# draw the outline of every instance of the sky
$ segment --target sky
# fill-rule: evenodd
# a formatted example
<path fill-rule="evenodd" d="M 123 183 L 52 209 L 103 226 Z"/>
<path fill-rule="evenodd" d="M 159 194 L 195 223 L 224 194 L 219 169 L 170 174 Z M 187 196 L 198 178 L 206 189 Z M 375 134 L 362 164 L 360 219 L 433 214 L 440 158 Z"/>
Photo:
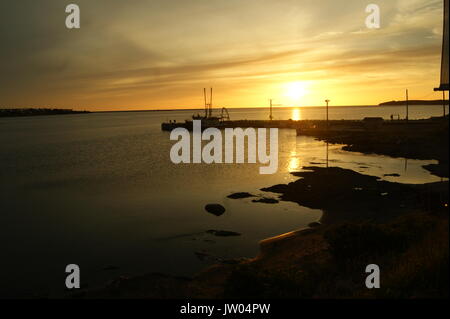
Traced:
<path fill-rule="evenodd" d="M 98 111 L 109 110 L 203 108 L 203 87 L 214 87 L 214 107 L 267 107 L 270 99 L 284 106 L 323 106 L 325 98 L 331 100 L 330 105 L 375 105 L 384 101 L 404 99 L 404 92 L 408 87 L 410 99 L 440 99 L 440 95 L 433 92 L 433 88 L 439 86 L 443 4 L 441 0 L 205 0 L 57 0 L 1 0 L 0 5 L 0 107 L 45 107 L 68 108 Z M 65 7 L 71 3 L 78 4 L 81 12 L 81 29 L 67 29 Z M 381 10 L 381 24 L 379 29 L 367 29 L 365 7 L 371 3 L 377 4 Z"/>

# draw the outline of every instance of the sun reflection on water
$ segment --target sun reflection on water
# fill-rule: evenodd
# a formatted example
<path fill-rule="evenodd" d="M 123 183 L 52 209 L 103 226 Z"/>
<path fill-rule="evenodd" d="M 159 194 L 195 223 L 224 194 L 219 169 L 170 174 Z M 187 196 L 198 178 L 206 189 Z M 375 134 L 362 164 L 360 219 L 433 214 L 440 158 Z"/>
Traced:
<path fill-rule="evenodd" d="M 288 172 L 294 172 L 299 170 L 300 166 L 300 160 L 296 151 L 292 151 L 290 155 L 290 158 L 288 164 Z"/>
<path fill-rule="evenodd" d="M 302 119 L 301 112 L 300 108 L 295 108 L 293 109 L 292 110 L 292 114 L 291 116 L 292 120 L 297 121 Z"/>

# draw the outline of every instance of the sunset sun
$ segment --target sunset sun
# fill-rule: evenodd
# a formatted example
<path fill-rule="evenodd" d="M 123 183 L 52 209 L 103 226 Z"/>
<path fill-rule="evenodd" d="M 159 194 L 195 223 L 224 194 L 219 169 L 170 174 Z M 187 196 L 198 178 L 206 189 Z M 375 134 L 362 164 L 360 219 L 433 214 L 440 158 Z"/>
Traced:
<path fill-rule="evenodd" d="M 301 98 L 305 95 L 307 94 L 307 86 L 305 82 L 291 82 L 286 84 L 285 85 L 285 92 L 284 94 L 290 103 L 299 103 Z"/>

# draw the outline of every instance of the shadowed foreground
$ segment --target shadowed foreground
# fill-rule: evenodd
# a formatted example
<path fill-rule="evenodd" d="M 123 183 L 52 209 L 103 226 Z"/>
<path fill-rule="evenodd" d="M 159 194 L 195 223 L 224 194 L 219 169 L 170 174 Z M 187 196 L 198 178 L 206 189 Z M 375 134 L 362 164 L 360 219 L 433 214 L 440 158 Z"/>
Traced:
<path fill-rule="evenodd" d="M 261 252 L 256 258 L 247 260 L 232 260 L 212 266 L 193 278 L 184 278 L 155 274 L 131 278 L 120 278 L 101 288 L 80 292 L 72 296 L 78 298 L 338 298 L 440 298 L 448 296 L 448 186 L 448 182 L 419 185 L 409 185 L 380 181 L 375 178 L 339 168 L 323 168 L 311 167 L 309 172 L 296 173 L 301 179 L 287 185 L 278 185 L 264 190 L 280 193 L 283 200 L 293 201 L 305 206 L 324 209 L 322 224 L 315 228 L 289 233 L 261 242 Z M 382 289 L 368 290 L 365 286 L 365 266 L 373 263 L 379 265 L 382 272 Z"/>

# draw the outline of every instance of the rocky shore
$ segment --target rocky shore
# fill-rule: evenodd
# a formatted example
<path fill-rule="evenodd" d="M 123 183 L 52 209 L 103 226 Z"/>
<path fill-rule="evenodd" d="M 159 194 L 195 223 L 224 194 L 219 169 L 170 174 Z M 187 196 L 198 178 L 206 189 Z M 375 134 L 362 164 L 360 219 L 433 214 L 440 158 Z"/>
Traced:
<path fill-rule="evenodd" d="M 343 150 L 363 153 L 368 154 L 374 154 L 422 160 L 437 160 L 439 164 L 426 166 L 425 168 L 434 174 L 441 177 L 448 177 L 449 157 L 449 139 L 448 128 L 449 119 L 447 115 L 445 118 L 439 118 L 427 120 L 405 121 L 385 121 L 380 127 L 372 129 L 352 130 L 348 130 L 346 125 L 336 121 L 330 121 L 330 130 L 325 129 L 325 123 L 321 123 L 323 127 L 313 130 L 309 129 L 299 130 L 299 134 L 313 136 L 328 143 L 337 144 L 344 144 Z"/>
<path fill-rule="evenodd" d="M 80 298 L 310 298 L 360 297 L 365 298 L 388 297 L 440 297 L 448 295 L 448 279 L 445 275 L 448 264 L 448 182 L 419 185 L 407 185 L 383 181 L 374 177 L 335 167 L 331 168 L 308 167 L 309 171 L 294 174 L 301 179 L 286 185 L 276 185 L 262 190 L 280 194 L 280 199 L 299 203 L 304 206 L 323 209 L 324 213 L 320 223 L 311 228 L 296 231 L 265 240 L 260 243 L 260 253 L 256 258 L 223 261 L 212 266 L 192 278 L 176 277 L 161 274 L 151 274 L 131 278 L 121 277 L 98 289 L 81 291 L 71 297 Z M 364 288 L 364 263 L 377 263 L 383 268 L 394 288 L 372 292 Z M 406 268 L 406 274 L 401 274 L 399 268 Z"/>
<path fill-rule="evenodd" d="M 299 230 L 264 240 L 260 244 L 260 254 L 254 258 L 222 261 L 206 269 L 192 278 L 182 278 L 159 274 L 150 274 L 138 277 L 118 279 L 101 288 L 82 291 L 70 297 L 82 298 L 349 298 L 448 298 L 448 264 L 449 260 L 448 231 L 448 181 L 418 185 L 394 183 L 338 167 L 325 168 L 312 166 L 293 174 L 300 179 L 288 184 L 275 185 L 261 190 L 278 196 L 275 200 L 290 201 L 306 207 L 324 210 L 321 220 L 308 228 Z M 427 168 L 439 176 L 448 177 L 448 125 L 433 131 L 419 132 L 410 129 L 394 134 L 380 131 L 376 134 L 353 133 L 329 134 L 317 132 L 317 138 L 333 143 L 346 144 L 345 150 L 421 159 L 437 159 L 440 163 Z M 378 264 L 383 271 L 383 284 L 381 289 L 369 290 L 365 288 L 365 266 L 373 263 Z M 255 196 L 249 193 L 244 192 L 229 195 L 234 201 Z"/>

